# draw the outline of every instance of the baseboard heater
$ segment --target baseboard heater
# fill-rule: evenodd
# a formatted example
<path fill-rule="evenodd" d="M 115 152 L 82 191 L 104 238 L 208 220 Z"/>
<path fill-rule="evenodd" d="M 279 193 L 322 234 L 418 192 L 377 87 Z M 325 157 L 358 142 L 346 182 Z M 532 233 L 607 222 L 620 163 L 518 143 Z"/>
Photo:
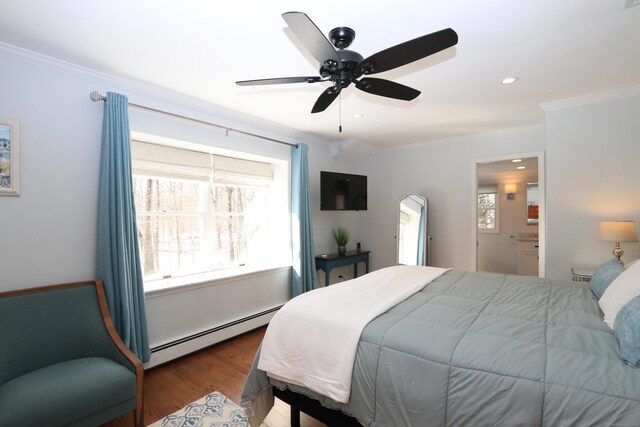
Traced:
<path fill-rule="evenodd" d="M 282 306 L 278 306 L 273 308 L 239 319 L 169 342 L 152 348 L 150 361 L 144 364 L 145 368 L 149 368 L 159 365 L 236 336 L 267 324 L 275 314 Z"/>

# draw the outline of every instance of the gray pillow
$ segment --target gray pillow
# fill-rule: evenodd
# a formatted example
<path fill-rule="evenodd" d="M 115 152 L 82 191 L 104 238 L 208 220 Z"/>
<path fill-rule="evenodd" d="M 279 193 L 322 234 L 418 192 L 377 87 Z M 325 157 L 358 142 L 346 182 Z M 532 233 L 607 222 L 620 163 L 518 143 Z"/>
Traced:
<path fill-rule="evenodd" d="M 612 282 L 615 279 L 625 270 L 624 266 L 619 263 L 615 257 L 599 266 L 591 278 L 589 284 L 592 291 L 596 298 L 600 299 L 607 288 Z"/>
<path fill-rule="evenodd" d="M 621 356 L 626 364 L 635 368 L 640 368 L 640 296 L 637 296 L 629 302 L 620 310 L 615 319 L 614 324 L 614 332 L 619 341 Z"/>

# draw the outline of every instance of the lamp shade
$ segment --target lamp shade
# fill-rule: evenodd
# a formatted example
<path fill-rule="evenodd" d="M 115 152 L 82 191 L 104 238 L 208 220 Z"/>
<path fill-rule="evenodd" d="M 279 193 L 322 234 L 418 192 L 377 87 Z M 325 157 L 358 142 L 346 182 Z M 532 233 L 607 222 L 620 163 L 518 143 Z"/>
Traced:
<path fill-rule="evenodd" d="M 635 221 L 601 221 L 599 225 L 599 240 L 603 241 L 620 242 L 633 242 L 638 241 L 636 225 Z"/>
<path fill-rule="evenodd" d="M 516 193 L 516 184 L 505 184 L 504 189 L 506 194 L 507 193 Z"/>

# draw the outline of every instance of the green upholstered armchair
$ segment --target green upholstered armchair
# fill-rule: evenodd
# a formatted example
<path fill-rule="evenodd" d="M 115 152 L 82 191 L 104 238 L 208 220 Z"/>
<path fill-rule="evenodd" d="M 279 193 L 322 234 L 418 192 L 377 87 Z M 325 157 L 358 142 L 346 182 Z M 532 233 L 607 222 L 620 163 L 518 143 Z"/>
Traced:
<path fill-rule="evenodd" d="M 143 406 L 142 401 L 143 365 L 117 335 L 108 312 L 103 286 L 100 280 L 27 289 L 0 293 L 0 427 L 35 426 L 97 426 L 133 410 L 134 424 L 138 427 L 143 426 Z"/>

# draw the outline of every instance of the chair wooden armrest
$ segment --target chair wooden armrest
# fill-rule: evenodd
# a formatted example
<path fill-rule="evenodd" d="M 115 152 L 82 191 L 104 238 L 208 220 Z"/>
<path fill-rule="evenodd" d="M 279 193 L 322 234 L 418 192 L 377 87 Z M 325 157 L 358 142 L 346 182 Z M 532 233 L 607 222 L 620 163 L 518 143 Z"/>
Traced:
<path fill-rule="evenodd" d="M 124 343 L 116 331 L 109 313 L 103 283 L 99 281 L 88 281 L 17 290 L 0 293 L 0 348 L 0 397 L 5 400 L 0 402 L 0 426 L 19 418 L 23 423 L 36 425 L 66 425 L 98 425 L 133 410 L 135 427 L 144 426 L 143 383 L 144 369 L 142 363 Z M 110 398 L 114 401 L 104 403 L 104 409 L 95 400 Z M 29 406 L 19 400 L 18 396 L 30 396 Z M 46 391 L 55 395 L 54 400 L 42 395 Z"/>

